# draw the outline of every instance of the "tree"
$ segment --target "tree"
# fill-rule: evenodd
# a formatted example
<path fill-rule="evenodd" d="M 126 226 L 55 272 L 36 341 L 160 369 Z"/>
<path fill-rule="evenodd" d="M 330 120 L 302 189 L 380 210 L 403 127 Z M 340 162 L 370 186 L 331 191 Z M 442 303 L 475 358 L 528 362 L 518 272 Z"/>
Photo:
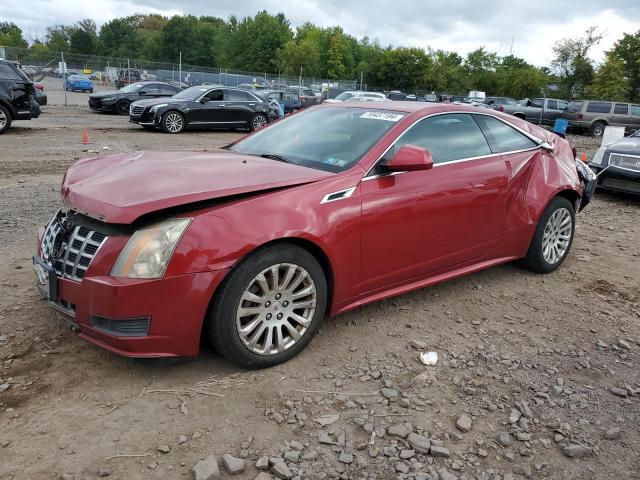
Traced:
<path fill-rule="evenodd" d="M 609 52 L 607 62 L 613 56 L 619 60 L 624 69 L 624 74 L 629 83 L 628 99 L 635 102 L 640 101 L 640 30 L 633 34 L 624 34 L 621 40 L 615 43 L 613 49 Z"/>
<path fill-rule="evenodd" d="M 99 43 L 97 33 L 96 34 L 97 28 L 95 22 L 90 19 L 85 19 L 80 21 L 70 29 L 69 42 L 70 50 L 75 53 L 87 54 L 91 55 L 97 53 Z"/>
<path fill-rule="evenodd" d="M 625 63 L 614 54 L 609 53 L 605 62 L 598 70 L 594 77 L 592 84 L 587 87 L 586 92 L 589 97 L 613 101 L 628 101 L 631 88 L 630 80 L 626 75 L 627 71 Z"/>
<path fill-rule="evenodd" d="M 47 46 L 51 51 L 60 52 L 68 52 L 70 49 L 70 38 L 73 27 L 60 24 L 58 25 L 53 25 L 47 28 L 46 40 L 45 42 Z"/>
<path fill-rule="evenodd" d="M 294 40 L 289 40 L 282 49 L 278 50 L 277 59 L 278 68 L 284 75 L 299 75 L 301 68 L 305 76 L 314 76 L 318 75 L 320 55 L 316 45 L 309 39 L 304 39 L 298 42 Z"/>
<path fill-rule="evenodd" d="M 24 39 L 22 30 L 16 24 L 8 22 L 0 22 L 0 46 L 14 47 L 27 48 L 29 43 Z"/>
<path fill-rule="evenodd" d="M 554 45 L 553 50 L 554 57 L 552 64 L 559 76 L 561 81 L 561 86 L 566 97 L 571 98 L 582 95 L 584 89 L 591 81 L 593 77 L 594 71 L 592 63 L 588 56 L 589 51 L 602 40 L 603 35 L 597 32 L 596 27 L 592 26 L 586 30 L 584 36 L 577 38 L 565 38 L 559 41 Z"/>
<path fill-rule="evenodd" d="M 417 48 L 398 48 L 394 49 L 388 49 L 383 52 L 378 65 L 378 77 L 381 84 L 387 88 L 398 88 L 406 90 L 411 90 L 424 87 L 425 81 L 425 72 L 430 69 L 432 63 L 431 59 L 423 49 Z"/>
<path fill-rule="evenodd" d="M 346 42 L 340 32 L 336 30 L 331 37 L 329 43 L 329 48 L 327 54 L 327 74 L 328 78 L 336 80 L 345 79 L 347 72 L 347 68 L 345 64 L 346 51 L 348 47 Z"/>
<path fill-rule="evenodd" d="M 125 18 L 116 18 L 102 25 L 100 29 L 99 38 L 101 46 L 101 52 L 103 55 L 120 57 L 136 57 L 140 47 L 135 25 L 136 17 L 127 17 Z"/>

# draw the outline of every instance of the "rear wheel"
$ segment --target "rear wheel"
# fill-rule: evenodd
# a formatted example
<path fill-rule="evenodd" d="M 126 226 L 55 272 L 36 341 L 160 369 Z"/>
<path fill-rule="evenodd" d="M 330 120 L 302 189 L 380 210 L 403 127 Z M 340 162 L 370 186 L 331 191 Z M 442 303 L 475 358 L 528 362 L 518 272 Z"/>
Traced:
<path fill-rule="evenodd" d="M 267 125 L 268 121 L 266 116 L 263 114 L 259 113 L 255 115 L 254 115 L 250 123 L 249 127 L 251 131 L 254 131 L 259 129 Z"/>
<path fill-rule="evenodd" d="M 180 133 L 184 130 L 185 126 L 185 122 L 184 117 L 180 112 L 174 111 L 169 111 L 163 115 L 161 122 L 161 126 L 164 132 L 174 134 Z"/>
<path fill-rule="evenodd" d="M 219 289 L 207 319 L 205 334 L 218 352 L 232 362 L 249 368 L 264 368 L 284 362 L 298 354 L 312 339 L 325 313 L 327 301 L 327 283 L 322 267 L 308 251 L 292 244 L 280 244 L 267 247 L 252 253 L 231 271 Z"/>
<path fill-rule="evenodd" d="M 116 112 L 121 115 L 129 115 L 129 112 L 130 102 L 129 102 L 125 100 L 120 100 L 116 105 Z"/>
<path fill-rule="evenodd" d="M 530 270 L 541 273 L 548 273 L 559 267 L 566 258 L 571 247 L 575 229 L 575 217 L 574 208 L 570 201 L 563 197 L 555 197 L 549 204 L 542 215 L 535 232 L 526 257 L 522 261 L 523 265 Z"/>
<path fill-rule="evenodd" d="M 11 114 L 7 108 L 1 105 L 0 106 L 0 134 L 4 133 L 10 128 L 12 121 Z"/>
<path fill-rule="evenodd" d="M 606 123 L 599 121 L 592 123 L 589 132 L 591 136 L 599 137 L 603 135 L 606 127 Z"/>

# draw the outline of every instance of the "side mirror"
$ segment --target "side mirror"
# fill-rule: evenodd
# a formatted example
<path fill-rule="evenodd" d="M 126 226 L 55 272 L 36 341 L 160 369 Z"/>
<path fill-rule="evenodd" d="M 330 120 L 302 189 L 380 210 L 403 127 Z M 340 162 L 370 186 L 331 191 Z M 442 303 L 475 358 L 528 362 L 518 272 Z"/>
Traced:
<path fill-rule="evenodd" d="M 386 164 L 386 168 L 391 171 L 397 172 L 404 171 L 413 171 L 428 170 L 433 167 L 433 161 L 431 153 L 426 149 L 414 145 L 408 144 L 401 147 L 395 154 L 390 161 Z"/>

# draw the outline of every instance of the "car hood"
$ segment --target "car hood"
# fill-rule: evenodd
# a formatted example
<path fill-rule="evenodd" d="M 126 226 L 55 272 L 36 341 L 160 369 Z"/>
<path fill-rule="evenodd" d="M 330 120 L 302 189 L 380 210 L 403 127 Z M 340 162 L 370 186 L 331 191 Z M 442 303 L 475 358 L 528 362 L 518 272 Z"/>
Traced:
<path fill-rule="evenodd" d="M 640 137 L 627 137 L 615 142 L 606 145 L 606 149 L 609 151 L 640 154 Z"/>
<path fill-rule="evenodd" d="M 101 98 L 112 97 L 117 95 L 119 96 L 126 95 L 126 93 L 124 93 L 118 90 L 112 90 L 110 91 L 106 91 L 92 94 L 88 97 L 93 98 Z"/>
<path fill-rule="evenodd" d="M 254 156 L 237 154 L 226 150 L 216 150 L 212 152 L 179 151 L 163 152 L 153 152 L 145 151 L 111 155 L 80 160 L 67 171 L 61 189 L 65 205 L 69 208 L 91 217 L 108 223 L 129 224 L 146 214 L 170 208 L 209 200 L 314 182 L 336 175 L 332 173 Z"/>

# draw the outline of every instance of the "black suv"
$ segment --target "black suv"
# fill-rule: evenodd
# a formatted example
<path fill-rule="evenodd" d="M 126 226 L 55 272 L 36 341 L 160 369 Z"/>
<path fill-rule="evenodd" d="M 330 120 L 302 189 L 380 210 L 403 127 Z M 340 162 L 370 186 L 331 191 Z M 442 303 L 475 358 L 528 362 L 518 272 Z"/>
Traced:
<path fill-rule="evenodd" d="M 33 83 L 15 64 L 7 61 L 0 60 L 0 134 L 6 132 L 10 127 L 13 120 L 27 120 L 38 117 L 41 112 L 40 107 L 36 101 L 35 90 Z"/>

